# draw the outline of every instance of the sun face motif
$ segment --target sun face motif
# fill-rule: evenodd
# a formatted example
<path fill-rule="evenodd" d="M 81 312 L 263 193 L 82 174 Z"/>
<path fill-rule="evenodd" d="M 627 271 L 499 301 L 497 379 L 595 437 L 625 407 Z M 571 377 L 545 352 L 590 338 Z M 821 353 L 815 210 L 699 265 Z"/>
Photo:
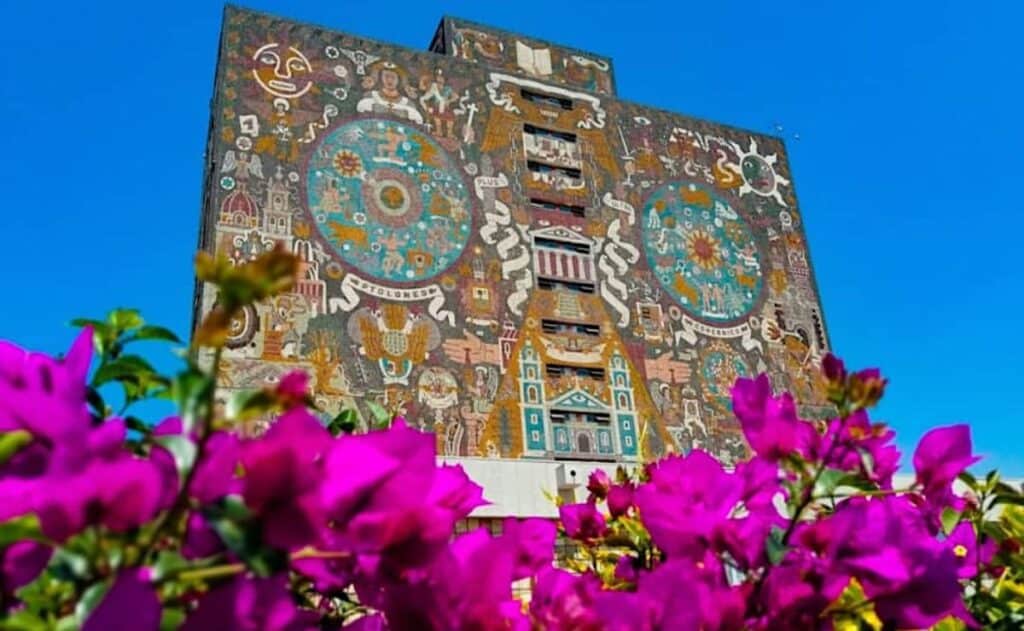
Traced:
<path fill-rule="evenodd" d="M 687 235 L 686 244 L 686 250 L 687 254 L 692 261 L 706 270 L 711 270 L 721 265 L 722 261 L 720 253 L 720 244 L 712 235 L 702 230 L 695 230 Z"/>
<path fill-rule="evenodd" d="M 739 158 L 739 169 L 743 182 L 738 191 L 740 196 L 752 193 L 762 197 L 771 197 L 781 205 L 786 206 L 779 187 L 789 185 L 790 181 L 777 173 L 774 169 L 778 159 L 776 153 L 765 156 L 759 153 L 757 141 L 751 137 L 749 146 L 745 152 L 737 143 L 731 143 Z"/>

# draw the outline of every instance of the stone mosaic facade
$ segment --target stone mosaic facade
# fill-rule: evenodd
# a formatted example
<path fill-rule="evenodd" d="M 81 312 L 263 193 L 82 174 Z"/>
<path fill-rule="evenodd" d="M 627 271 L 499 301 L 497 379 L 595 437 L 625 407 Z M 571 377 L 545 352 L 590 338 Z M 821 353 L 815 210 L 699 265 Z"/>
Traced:
<path fill-rule="evenodd" d="M 629 462 L 701 446 L 731 462 L 746 449 L 730 410 L 729 387 L 736 377 L 768 371 L 778 387 L 793 390 L 811 416 L 823 410 L 814 369 L 828 342 L 784 149 L 779 139 L 637 105 L 615 97 L 611 59 L 449 18 L 443 19 L 429 51 L 415 51 L 234 8 L 227 8 L 216 79 L 201 244 L 240 263 L 280 243 L 302 258 L 301 279 L 293 292 L 247 312 L 234 323 L 222 378 L 228 389 L 260 386 L 297 367 L 308 371 L 325 416 L 353 406 L 365 417 L 370 399 L 436 433 L 441 455 Z M 212 292 L 197 288 L 197 317 L 212 306 Z"/>

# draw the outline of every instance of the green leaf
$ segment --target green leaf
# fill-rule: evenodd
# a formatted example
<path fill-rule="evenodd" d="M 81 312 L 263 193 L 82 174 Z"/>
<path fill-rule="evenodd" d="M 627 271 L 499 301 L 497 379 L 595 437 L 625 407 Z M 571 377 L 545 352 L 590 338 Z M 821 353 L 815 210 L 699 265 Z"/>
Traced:
<path fill-rule="evenodd" d="M 833 496 L 836 490 L 840 485 L 842 481 L 850 477 L 847 472 L 839 469 L 826 469 L 818 478 L 813 492 L 815 496 Z"/>
<path fill-rule="evenodd" d="M 261 523 L 252 517 L 239 498 L 226 498 L 220 502 L 206 507 L 203 512 L 208 524 L 218 535 L 227 548 L 240 558 L 252 572 L 261 577 L 269 576 L 282 570 L 287 567 L 289 558 L 287 552 L 269 547 L 262 542 Z"/>
<path fill-rule="evenodd" d="M 337 436 L 342 433 L 347 434 L 352 434 L 356 429 L 358 425 L 358 415 L 356 411 L 352 409 L 344 409 L 332 420 L 328 424 L 327 428 L 332 435 Z"/>
<path fill-rule="evenodd" d="M 176 376 L 171 385 L 171 395 L 177 405 L 185 434 L 191 433 L 199 420 L 207 418 L 212 412 L 209 403 L 215 385 L 214 380 L 193 366 Z"/>
<path fill-rule="evenodd" d="M 144 323 L 139 311 L 136 309 L 123 308 L 116 309 L 108 314 L 108 322 L 117 329 L 123 331 L 140 328 Z"/>
<path fill-rule="evenodd" d="M 94 319 L 86 318 L 76 318 L 70 321 L 71 326 L 78 328 L 92 327 L 95 330 L 104 330 L 108 329 L 108 325 L 106 322 Z"/>
<path fill-rule="evenodd" d="M 261 417 L 275 409 L 277 401 L 273 394 L 264 390 L 245 390 L 233 393 L 228 399 L 225 409 L 226 416 L 231 419 L 241 421 Z"/>
<path fill-rule="evenodd" d="M 108 413 L 104 399 L 97 389 L 91 386 L 87 386 L 86 397 L 87 401 L 92 407 L 97 416 L 102 417 L 108 416 Z"/>
<path fill-rule="evenodd" d="M 123 355 L 104 364 L 97 370 L 93 377 L 93 384 L 97 387 L 107 382 L 127 377 L 139 379 L 143 376 L 156 375 L 156 371 L 148 361 L 137 355 Z"/>
<path fill-rule="evenodd" d="M 1001 494 L 996 496 L 995 500 L 992 505 L 994 506 L 1003 505 L 1024 506 L 1024 496 L 1020 495 L 1015 495 Z"/>
<path fill-rule="evenodd" d="M 182 343 L 180 339 L 174 332 L 167 328 L 153 325 L 146 325 L 139 328 L 130 338 L 126 339 L 126 342 L 134 341 L 151 340 L 167 341 L 173 343 Z"/>
<path fill-rule="evenodd" d="M 61 579 L 69 581 L 83 581 L 89 579 L 89 563 L 87 558 L 71 551 L 66 548 L 58 548 L 51 559 L 50 568 L 54 575 Z"/>
<path fill-rule="evenodd" d="M 874 474 L 875 464 L 874 457 L 869 450 L 859 447 L 857 449 L 860 456 L 862 467 L 864 472 L 870 479 Z"/>
<path fill-rule="evenodd" d="M 183 435 L 167 435 L 154 438 L 154 443 L 161 446 L 172 454 L 180 479 L 184 480 L 195 463 L 197 452 L 197 447 L 189 438 Z"/>
<path fill-rule="evenodd" d="M 127 429 L 140 433 L 144 435 L 148 435 L 152 433 L 153 427 L 149 424 L 135 416 L 126 416 L 124 419 Z"/>
<path fill-rule="evenodd" d="M 164 550 L 159 553 L 155 561 L 151 566 L 152 581 L 160 581 L 168 576 L 172 575 L 189 566 L 189 562 L 177 552 L 168 550 Z"/>
<path fill-rule="evenodd" d="M 968 471 L 964 470 L 958 476 L 961 481 L 966 484 L 969 488 L 973 490 L 977 490 L 978 486 L 978 481 L 976 477 Z"/>
<path fill-rule="evenodd" d="M 93 585 L 86 589 L 75 606 L 74 616 L 79 625 L 83 624 L 91 613 L 102 600 L 112 585 L 106 582 L 102 582 Z"/>
<path fill-rule="evenodd" d="M 0 465 L 3 465 L 22 449 L 33 441 L 33 436 L 27 430 L 15 430 L 12 431 L 0 433 Z"/>
<path fill-rule="evenodd" d="M 41 542 L 48 541 L 41 531 L 38 518 L 33 514 L 16 517 L 0 523 L 0 549 L 1 549 L 15 542 L 25 540 L 31 540 Z"/>
<path fill-rule="evenodd" d="M 26 609 L 22 609 L 11 614 L 4 614 L 4 618 L 0 618 L 0 631 L 46 631 L 51 628 L 43 619 Z"/>
<path fill-rule="evenodd" d="M 778 565 L 783 559 L 788 549 L 783 542 L 785 531 L 778 526 L 774 526 L 765 540 L 765 549 L 769 562 L 773 565 Z"/>
<path fill-rule="evenodd" d="M 941 515 L 941 523 L 943 531 L 946 535 L 950 534 L 960 521 L 961 513 L 950 507 L 943 508 Z"/>
<path fill-rule="evenodd" d="M 998 481 L 1000 476 L 997 469 L 993 469 L 987 473 L 985 480 L 985 488 L 989 490 L 993 489 Z"/>
<path fill-rule="evenodd" d="M 374 427 L 385 428 L 389 426 L 392 419 L 391 415 L 385 407 L 375 401 L 367 400 L 366 404 L 374 418 Z"/>
<path fill-rule="evenodd" d="M 160 624 L 160 631 L 176 631 L 185 622 L 185 613 L 183 609 L 177 608 L 166 607 L 162 610 Z"/>

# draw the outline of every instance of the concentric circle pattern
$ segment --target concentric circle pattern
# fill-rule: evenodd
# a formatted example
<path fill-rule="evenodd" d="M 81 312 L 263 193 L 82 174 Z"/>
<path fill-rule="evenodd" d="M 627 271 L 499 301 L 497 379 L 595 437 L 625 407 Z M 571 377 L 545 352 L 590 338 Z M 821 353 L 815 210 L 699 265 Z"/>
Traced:
<path fill-rule="evenodd" d="M 307 179 L 309 207 L 319 231 L 342 260 L 362 273 L 382 281 L 413 282 L 432 278 L 452 265 L 464 249 L 471 233 L 470 196 L 453 160 L 438 143 L 417 129 L 396 121 L 381 119 L 357 119 L 342 125 L 324 138 L 311 159 Z"/>
<path fill-rule="evenodd" d="M 673 183 L 657 189 L 648 199 L 644 207 L 643 241 L 649 264 L 661 284 L 689 315 L 711 324 L 724 324 L 747 316 L 755 305 L 762 291 L 763 275 L 759 252 L 750 227 L 733 207 L 710 189 L 695 184 Z"/>

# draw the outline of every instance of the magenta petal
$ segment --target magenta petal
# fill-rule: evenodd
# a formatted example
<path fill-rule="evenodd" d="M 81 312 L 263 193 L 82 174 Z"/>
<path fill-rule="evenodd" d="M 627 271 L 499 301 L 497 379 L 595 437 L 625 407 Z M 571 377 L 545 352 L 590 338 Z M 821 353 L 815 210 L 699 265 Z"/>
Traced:
<path fill-rule="evenodd" d="M 953 426 L 932 429 L 922 437 L 914 453 L 913 460 L 918 482 L 924 486 L 926 494 L 950 485 L 962 471 L 981 458 L 971 454 L 972 446 L 969 426 L 962 424 Z"/>
<path fill-rule="evenodd" d="M 598 538 L 604 535 L 607 530 L 606 520 L 593 504 L 589 503 L 563 505 L 559 507 L 559 515 L 566 534 L 571 538 L 579 540 L 588 540 Z"/>
<path fill-rule="evenodd" d="M 13 594 L 16 590 L 34 580 L 42 571 L 48 563 L 53 551 L 49 546 L 33 541 L 20 541 L 0 550 L 0 596 Z"/>
<path fill-rule="evenodd" d="M 535 518 L 520 520 L 513 518 L 508 518 L 504 521 L 502 539 L 508 538 L 515 546 L 516 554 L 516 559 L 513 578 L 517 580 L 533 575 L 543 568 L 551 566 L 554 556 L 554 546 L 557 536 L 557 528 L 554 522 L 545 519 Z"/>
<path fill-rule="evenodd" d="M 123 570 L 117 577 L 113 585 L 96 608 L 88 617 L 82 627 L 82 631 L 155 631 L 159 629 L 161 616 L 161 605 L 153 587 L 147 579 L 148 569 Z"/>

